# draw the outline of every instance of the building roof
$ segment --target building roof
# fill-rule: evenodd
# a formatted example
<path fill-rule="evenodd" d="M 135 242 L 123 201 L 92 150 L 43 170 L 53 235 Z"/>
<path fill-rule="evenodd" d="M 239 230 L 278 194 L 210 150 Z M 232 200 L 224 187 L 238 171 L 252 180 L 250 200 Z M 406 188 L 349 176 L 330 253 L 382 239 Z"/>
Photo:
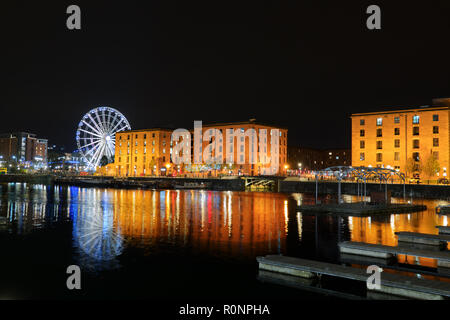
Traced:
<path fill-rule="evenodd" d="M 202 123 L 202 127 L 213 127 L 228 126 L 251 125 L 257 125 L 271 127 L 275 128 L 280 129 L 288 130 L 287 127 L 279 126 L 272 124 L 257 121 L 253 119 L 251 119 L 247 121 L 235 122 L 218 122 Z M 178 128 L 161 127 L 157 127 L 159 128 L 152 128 L 137 130 L 121 131 L 117 133 L 127 133 L 140 132 L 163 131 L 173 131 L 177 129 Z M 187 129 L 188 131 L 192 131 L 194 129 Z"/>
<path fill-rule="evenodd" d="M 450 108 L 448 107 L 432 107 L 426 106 L 424 107 L 415 108 L 409 109 L 402 109 L 383 111 L 374 112 L 360 113 L 355 113 L 350 116 L 353 117 L 366 116 L 373 115 L 394 114 L 399 113 L 414 113 L 425 112 L 441 110 L 449 110 Z"/>
<path fill-rule="evenodd" d="M 265 122 L 257 121 L 255 120 L 257 119 L 249 119 L 251 120 L 236 122 L 218 122 L 202 123 L 203 128 L 204 127 L 223 126 L 227 126 L 248 125 L 257 125 L 271 127 L 279 129 L 283 129 L 288 130 L 288 128 L 286 127 L 273 124 Z"/>
<path fill-rule="evenodd" d="M 355 117 L 373 115 L 391 114 L 400 113 L 412 113 L 425 112 L 441 110 L 450 110 L 450 98 L 436 98 L 432 100 L 432 106 L 422 106 L 413 108 L 405 109 L 401 109 L 381 111 L 374 112 L 360 113 L 355 113 L 350 116 Z"/>
<path fill-rule="evenodd" d="M 162 131 L 172 131 L 176 129 L 174 128 L 166 128 L 159 127 L 155 128 L 141 129 L 122 131 L 118 132 L 115 134 L 132 133 L 145 132 Z"/>

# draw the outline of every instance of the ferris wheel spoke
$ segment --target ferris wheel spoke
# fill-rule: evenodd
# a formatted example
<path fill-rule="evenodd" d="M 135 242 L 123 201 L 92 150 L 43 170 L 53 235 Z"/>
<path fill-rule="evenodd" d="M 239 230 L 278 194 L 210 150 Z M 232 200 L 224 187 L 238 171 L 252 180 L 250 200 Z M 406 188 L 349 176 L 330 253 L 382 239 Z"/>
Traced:
<path fill-rule="evenodd" d="M 115 126 L 112 130 L 112 131 L 117 132 L 117 130 L 116 130 L 123 121 L 124 121 L 122 117 L 120 120 Z"/>
<path fill-rule="evenodd" d="M 115 153 L 115 152 L 114 148 L 115 149 L 110 142 L 109 144 L 108 142 L 107 146 L 111 157 L 113 158 Z"/>
<path fill-rule="evenodd" d="M 122 131 L 128 128 L 127 124 L 126 126 L 125 126 L 118 130 L 116 131 L 118 132 Z"/>
<path fill-rule="evenodd" d="M 88 116 L 91 121 L 93 124 L 97 129 L 100 135 L 101 133 L 102 135 L 103 130 L 100 127 L 96 120 L 94 120 L 94 119 L 90 113 L 88 113 Z"/>
<path fill-rule="evenodd" d="M 91 135 L 95 136 L 99 138 L 103 138 L 101 136 L 97 134 L 90 131 L 85 130 L 83 129 L 79 129 L 79 131 L 82 131 Z"/>
<path fill-rule="evenodd" d="M 97 165 L 100 161 L 100 155 L 103 153 L 104 145 L 103 143 L 96 151 L 93 156 L 92 159 L 92 163 L 95 167 L 99 166 Z"/>
<path fill-rule="evenodd" d="M 98 125 L 101 127 L 103 132 L 106 132 L 105 127 L 104 127 L 102 122 L 98 113 L 98 109 L 95 109 L 95 114 L 98 121 Z"/>
<path fill-rule="evenodd" d="M 85 154 L 85 156 L 86 158 L 101 146 L 98 144 L 96 145 Z"/>
<path fill-rule="evenodd" d="M 106 133 L 107 132 L 109 132 L 109 125 L 108 121 L 106 121 L 105 115 L 105 111 L 103 108 L 101 115 L 102 113 L 102 120 L 103 118 L 102 124 L 104 125 Z"/>
<path fill-rule="evenodd" d="M 101 132 L 96 129 L 91 125 L 85 121 L 83 119 L 82 121 L 83 123 L 90 128 L 95 132 L 100 135 L 102 134 Z"/>
<path fill-rule="evenodd" d="M 117 118 L 118 114 L 116 113 L 115 112 L 114 117 L 111 123 L 111 132 L 113 132 L 113 126 Z"/>
<path fill-rule="evenodd" d="M 97 144 L 101 143 L 101 140 L 99 139 L 97 140 L 92 142 L 88 144 L 81 147 L 81 148 L 85 148 L 95 144 Z"/>

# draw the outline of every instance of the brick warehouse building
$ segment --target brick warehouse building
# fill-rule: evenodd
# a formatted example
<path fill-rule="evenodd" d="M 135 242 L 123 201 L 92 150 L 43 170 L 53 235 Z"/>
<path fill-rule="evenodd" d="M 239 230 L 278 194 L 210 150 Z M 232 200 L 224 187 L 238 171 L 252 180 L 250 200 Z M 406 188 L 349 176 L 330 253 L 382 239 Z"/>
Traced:
<path fill-rule="evenodd" d="M 447 177 L 449 165 L 449 124 L 450 98 L 434 99 L 432 105 L 418 108 L 379 112 L 365 113 L 359 113 L 351 115 L 352 127 L 352 166 L 369 166 L 391 168 L 412 175 L 416 169 L 429 162 L 431 157 L 438 161 L 439 167 L 436 177 Z"/>
<path fill-rule="evenodd" d="M 135 130 L 116 133 L 116 147 L 114 164 L 109 165 L 105 173 L 120 176 L 143 176 L 172 174 L 176 171 L 185 173 L 208 172 L 213 175 L 223 173 L 249 175 L 257 175 L 261 174 L 263 167 L 268 167 L 260 163 L 251 164 L 249 160 L 250 138 L 241 138 L 245 146 L 238 149 L 238 142 L 236 136 L 233 141 L 234 157 L 234 166 L 226 166 L 225 154 L 219 145 L 214 154 L 222 158 L 222 165 L 214 164 L 210 166 L 202 165 L 191 165 L 175 166 L 171 160 L 172 147 L 171 136 L 173 129 L 165 128 L 151 128 L 153 129 Z M 215 128 L 221 131 L 223 141 L 218 141 L 225 146 L 225 141 L 230 138 L 227 134 L 227 129 L 239 130 L 243 132 L 251 128 L 256 130 L 267 129 L 267 155 L 270 156 L 270 135 L 273 129 L 279 129 L 280 135 L 279 144 L 279 174 L 286 174 L 287 165 L 287 129 L 250 120 L 245 122 L 202 124 L 202 136 L 208 130 Z M 191 161 L 193 164 L 194 149 L 194 131 L 191 130 Z M 203 141 L 201 151 L 211 142 Z M 259 146 L 257 143 L 255 153 L 259 153 Z M 238 164 L 238 160 L 243 160 L 246 164 Z"/>
<path fill-rule="evenodd" d="M 16 161 L 21 164 L 30 163 L 47 163 L 47 157 L 48 141 L 45 139 L 39 139 L 36 134 L 34 134 L 23 132 L 3 134 L 0 135 L 0 156 L 6 161 Z"/>

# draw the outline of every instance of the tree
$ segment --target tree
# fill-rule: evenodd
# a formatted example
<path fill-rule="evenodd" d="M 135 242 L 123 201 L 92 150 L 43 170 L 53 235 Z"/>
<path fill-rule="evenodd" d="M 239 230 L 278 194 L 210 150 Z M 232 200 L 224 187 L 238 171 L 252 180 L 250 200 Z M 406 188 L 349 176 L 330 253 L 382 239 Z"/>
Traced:
<path fill-rule="evenodd" d="M 422 169 L 422 163 L 419 161 L 417 161 L 411 157 L 406 160 L 406 164 L 405 169 L 406 176 L 411 176 L 416 172 L 420 174 L 420 173 Z"/>
<path fill-rule="evenodd" d="M 423 170 L 425 174 L 429 179 L 428 182 L 430 181 L 430 178 L 435 177 L 438 172 L 439 174 L 440 169 L 440 165 L 438 161 L 433 155 L 434 154 L 430 154 L 426 160 L 423 167 Z"/>
<path fill-rule="evenodd" d="M 107 156 L 103 156 L 100 161 L 100 166 L 102 167 L 107 165 L 112 162 Z"/>
<path fill-rule="evenodd" d="M 156 162 L 154 158 L 152 158 L 149 164 L 150 166 L 152 176 L 153 174 L 154 176 L 154 168 L 156 164 Z"/>

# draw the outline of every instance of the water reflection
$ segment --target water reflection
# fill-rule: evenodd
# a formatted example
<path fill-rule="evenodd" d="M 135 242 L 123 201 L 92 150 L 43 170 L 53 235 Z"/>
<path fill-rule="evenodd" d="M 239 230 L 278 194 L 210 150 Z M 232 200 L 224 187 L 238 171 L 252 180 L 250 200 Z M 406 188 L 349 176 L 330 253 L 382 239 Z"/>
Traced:
<path fill-rule="evenodd" d="M 79 193 L 77 188 L 70 188 L 69 193 L 73 199 L 73 205 L 70 209 L 71 216 L 73 221 L 73 239 L 81 250 L 91 258 L 95 260 L 106 261 L 112 260 L 122 253 L 123 245 L 123 239 L 120 233 L 120 228 L 114 227 L 113 203 L 110 195 L 105 191 L 84 189 Z"/>
<path fill-rule="evenodd" d="M 62 187 L 20 184 L 0 184 L 0 215 L 9 221 L 9 231 L 25 236 L 31 232 L 53 226 L 59 223 L 66 223 L 71 226 L 74 251 L 73 256 L 80 263 L 93 269 L 120 267 L 120 258 L 132 248 L 137 249 L 145 255 L 161 252 L 169 252 L 177 254 L 202 254 L 228 260 L 239 259 L 254 263 L 256 256 L 270 254 L 283 254 L 321 260 L 339 262 L 337 242 L 348 240 L 395 246 L 397 242 L 395 232 L 408 231 L 437 234 L 436 225 L 448 225 L 447 216 L 435 214 L 434 207 L 448 202 L 437 200 L 422 200 L 429 209 L 423 212 L 376 217 L 358 217 L 310 216 L 296 210 L 296 205 L 313 201 L 315 195 L 247 192 L 225 192 L 178 190 L 127 190 Z M 419 264 L 435 267 L 435 260 L 419 258 Z M 398 257 L 410 263 L 417 263 L 413 257 Z M 354 201 L 355 197 L 344 196 L 345 201 Z M 331 201 L 329 196 L 322 201 Z"/>

